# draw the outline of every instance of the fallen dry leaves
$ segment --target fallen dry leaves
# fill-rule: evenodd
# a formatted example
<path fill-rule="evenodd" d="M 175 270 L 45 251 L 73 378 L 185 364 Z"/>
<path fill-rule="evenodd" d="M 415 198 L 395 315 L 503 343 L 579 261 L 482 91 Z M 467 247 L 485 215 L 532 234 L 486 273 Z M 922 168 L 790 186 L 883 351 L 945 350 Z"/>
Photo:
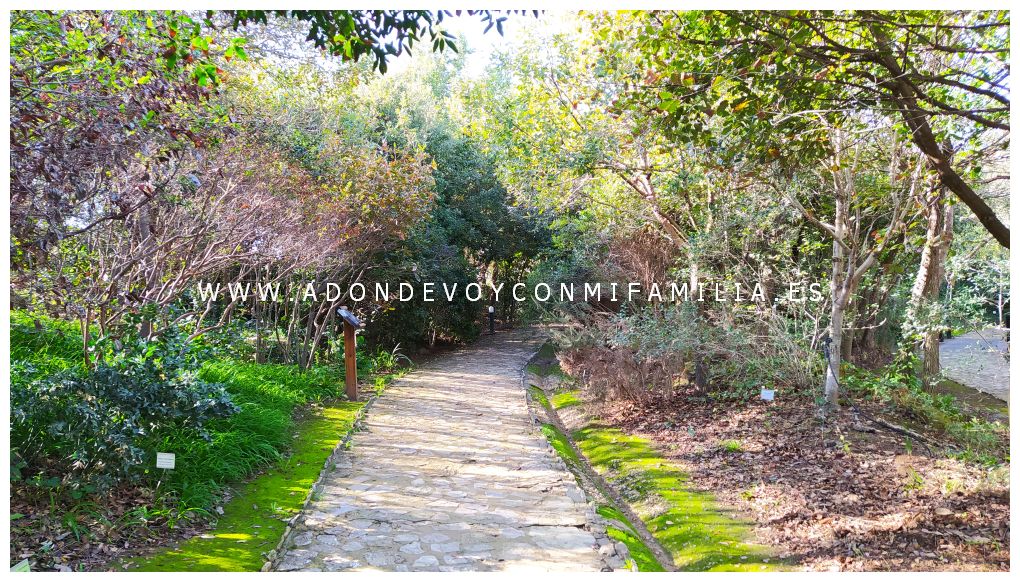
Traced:
<path fill-rule="evenodd" d="M 133 487 L 123 487 L 103 496 L 82 501 L 52 500 L 38 489 L 12 483 L 11 508 L 12 516 L 22 515 L 11 521 L 10 553 L 12 565 L 27 559 L 33 571 L 95 571 L 123 556 L 132 555 L 143 549 L 161 546 L 193 536 L 208 528 L 207 520 L 197 519 L 179 522 L 171 529 L 164 516 L 147 515 L 137 508 L 153 505 L 151 490 Z"/>
<path fill-rule="evenodd" d="M 758 538 L 808 570 L 1009 570 L 1009 497 L 1008 466 L 991 469 L 940 455 L 929 457 L 917 443 L 907 455 L 903 436 L 876 428 L 846 409 L 821 422 L 817 417 L 815 404 L 808 398 L 782 398 L 772 403 L 758 401 L 739 403 L 684 399 L 640 405 L 623 402 L 607 406 L 600 416 L 613 425 L 655 441 L 669 457 L 689 471 L 694 488 L 711 491 L 725 504 L 754 521 Z"/>

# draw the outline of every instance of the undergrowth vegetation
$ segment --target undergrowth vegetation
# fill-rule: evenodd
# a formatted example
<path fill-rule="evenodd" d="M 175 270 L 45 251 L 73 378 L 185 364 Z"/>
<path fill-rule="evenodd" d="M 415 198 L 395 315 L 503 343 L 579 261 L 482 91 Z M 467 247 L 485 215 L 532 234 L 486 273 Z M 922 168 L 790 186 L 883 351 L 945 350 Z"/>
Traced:
<path fill-rule="evenodd" d="M 240 360 L 209 342 L 184 342 L 179 334 L 165 333 L 155 341 L 136 340 L 113 346 L 94 370 L 82 364 L 82 331 L 65 322 L 17 311 L 11 313 L 12 363 L 11 465 L 15 531 L 66 529 L 77 539 L 109 540 L 120 529 L 170 527 L 202 517 L 216 517 L 215 508 L 228 490 L 266 468 L 278 473 L 295 462 L 295 437 L 303 438 L 294 420 L 310 405 L 343 406 L 343 368 L 325 365 L 302 370 L 294 364 L 257 363 Z M 361 371 L 378 392 L 406 360 L 397 350 L 359 358 Z M 176 465 L 172 471 L 155 468 L 156 452 L 175 453 Z M 336 443 L 338 425 L 327 428 L 329 442 Z M 349 403 L 352 413 L 362 403 Z"/>
<path fill-rule="evenodd" d="M 120 565 L 126 569 L 146 571 L 259 571 L 265 561 L 265 554 L 274 549 L 283 534 L 287 520 L 300 511 L 306 494 L 339 440 L 352 429 L 357 414 L 364 402 L 337 402 L 315 408 L 295 425 L 297 437 L 290 443 L 290 455 L 275 462 L 270 472 L 240 486 L 234 496 L 222 506 L 222 516 L 216 519 L 215 527 L 201 536 L 195 536 L 176 547 L 124 560 Z"/>
<path fill-rule="evenodd" d="M 899 416 L 919 425 L 934 429 L 946 438 L 945 444 L 950 451 L 962 458 L 992 465 L 1008 461 L 1008 426 L 999 421 L 983 418 L 962 404 L 958 398 L 951 394 L 942 394 L 925 389 L 913 370 L 913 363 L 895 362 L 876 371 L 850 366 L 844 383 L 854 397 L 864 397 L 885 405 Z"/>

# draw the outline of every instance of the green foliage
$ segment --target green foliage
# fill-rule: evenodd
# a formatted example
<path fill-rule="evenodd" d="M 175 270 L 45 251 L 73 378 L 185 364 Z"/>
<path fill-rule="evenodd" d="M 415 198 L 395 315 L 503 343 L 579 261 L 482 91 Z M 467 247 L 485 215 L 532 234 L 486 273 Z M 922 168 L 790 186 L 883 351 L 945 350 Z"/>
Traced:
<path fill-rule="evenodd" d="M 89 485 L 107 487 L 119 481 L 139 479 L 154 457 L 152 452 L 142 444 L 153 436 L 168 431 L 188 430 L 201 439 L 209 438 L 208 423 L 214 419 L 226 417 L 238 410 L 222 385 L 198 378 L 194 372 L 195 360 L 179 336 L 167 335 L 157 342 L 132 344 L 90 370 L 72 367 L 46 375 L 39 374 L 28 363 L 21 368 L 25 372 L 12 383 L 12 463 L 26 479 L 46 483 L 56 481 L 73 488 Z M 50 345 L 44 340 L 37 339 L 32 343 Z"/>
<path fill-rule="evenodd" d="M 32 315 L 24 311 L 12 311 L 10 316 L 11 374 L 12 385 L 23 383 L 61 371 L 83 366 L 81 333 L 79 327 L 70 321 L 54 319 L 43 315 Z"/>
<path fill-rule="evenodd" d="M 166 479 L 163 489 L 168 497 L 167 502 L 186 507 L 208 507 L 227 484 L 238 481 L 275 462 L 289 449 L 293 430 L 292 417 L 296 408 L 302 404 L 340 397 L 342 391 L 341 376 L 327 368 L 318 367 L 302 372 L 292 365 L 258 364 L 227 361 L 214 361 L 204 364 L 199 375 L 208 381 L 222 383 L 240 409 L 237 413 L 210 426 L 212 438 L 204 439 L 191 430 L 185 430 L 161 433 L 152 445 L 157 450 L 177 453 L 178 467 Z"/>
<path fill-rule="evenodd" d="M 429 218 L 419 223 L 401 247 L 378 258 L 381 265 L 370 277 L 393 287 L 400 283 L 441 282 L 459 286 L 453 301 L 447 301 L 438 288 L 435 302 L 425 302 L 419 293 L 413 300 L 373 306 L 375 314 L 367 331 L 373 344 L 416 346 L 437 339 L 468 342 L 478 336 L 482 304 L 489 298 L 487 288 L 478 304 L 468 301 L 462 292 L 466 285 L 486 280 L 504 287 L 499 303 L 512 306 L 506 299 L 510 285 L 520 281 L 548 239 L 544 222 L 511 205 L 508 193 L 498 179 L 493 162 L 482 152 L 480 143 L 464 134 L 457 119 L 445 110 L 459 104 L 451 89 L 462 63 L 434 56 L 416 59 L 409 71 L 379 81 L 368 90 L 375 122 L 370 128 L 377 140 L 407 148 L 422 148 L 434 163 L 435 199 Z M 503 310 L 507 319 L 514 313 Z"/>
<path fill-rule="evenodd" d="M 12 207 L 15 211 L 12 230 L 14 266 L 20 265 L 64 241 L 62 234 L 75 229 L 65 220 L 112 186 L 113 174 L 102 171 L 115 166 L 176 156 L 187 146 L 214 139 L 213 133 L 198 135 L 223 113 L 205 103 L 216 67 L 203 57 L 209 53 L 208 39 L 192 35 L 194 21 L 179 12 L 133 11 L 16 11 L 11 14 L 12 122 Z M 48 195 L 39 195 L 39 188 L 45 183 Z M 140 152 L 142 142 L 147 144 L 144 157 Z M 42 170 L 42 158 L 51 170 Z"/>
<path fill-rule="evenodd" d="M 450 15 L 450 11 L 408 10 L 375 10 L 371 11 L 329 10 L 227 10 L 234 28 L 251 23 L 267 24 L 270 16 L 294 19 L 308 25 L 307 39 L 318 48 L 343 59 L 356 61 L 369 54 L 380 73 L 386 73 L 388 58 L 411 52 L 418 42 L 424 42 L 426 35 L 433 51 L 442 51 L 447 48 L 457 53 L 455 38 L 440 26 L 444 18 Z M 501 36 L 504 17 L 494 17 L 490 11 L 467 10 L 466 14 L 479 16 L 487 31 L 494 26 Z M 209 11 L 210 18 L 215 11 Z"/>
<path fill-rule="evenodd" d="M 212 351 L 208 345 L 188 345 L 179 334 L 165 334 L 158 342 L 135 342 L 113 353 L 93 371 L 79 364 L 81 336 L 70 326 L 49 320 L 37 331 L 32 318 L 16 311 L 12 316 L 13 361 L 12 404 L 12 466 L 16 476 L 53 491 L 82 490 L 95 493 L 125 480 L 160 486 L 158 503 L 163 507 L 208 509 L 225 487 L 279 460 L 291 447 L 294 411 L 307 403 L 334 399 L 342 396 L 342 373 L 320 366 L 303 372 L 293 365 L 259 364 L 213 359 L 200 364 L 198 351 Z M 178 468 L 166 474 L 153 468 L 156 451 L 176 453 Z M 374 372 L 399 362 L 399 354 L 393 352 L 372 359 Z"/>

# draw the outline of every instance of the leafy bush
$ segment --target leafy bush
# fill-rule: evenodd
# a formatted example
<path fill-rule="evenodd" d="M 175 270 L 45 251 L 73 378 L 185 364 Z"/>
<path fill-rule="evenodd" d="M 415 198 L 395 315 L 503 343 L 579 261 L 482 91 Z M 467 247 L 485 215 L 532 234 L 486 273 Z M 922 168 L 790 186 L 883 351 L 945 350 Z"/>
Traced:
<path fill-rule="evenodd" d="M 156 343 L 134 339 L 121 346 L 102 345 L 108 356 L 94 371 L 83 365 L 81 334 L 74 323 L 33 317 L 21 311 L 11 315 L 12 345 L 12 409 L 11 432 L 13 477 L 49 488 L 81 492 L 102 491 L 122 482 L 159 483 L 160 505 L 182 509 L 210 507 L 227 484 L 245 478 L 282 457 L 292 443 L 293 413 L 302 404 L 342 396 L 342 372 L 325 366 L 303 371 L 292 365 L 258 364 L 227 359 L 215 342 L 186 342 L 182 333 L 168 332 Z M 166 474 L 153 468 L 156 451 L 176 453 L 177 467 Z M 373 372 L 395 363 L 402 357 L 397 351 L 381 353 L 371 360 Z"/>
<path fill-rule="evenodd" d="M 70 365 L 52 374 L 41 373 L 32 363 L 20 363 L 12 385 L 11 410 L 12 463 L 17 475 L 44 480 L 57 476 L 65 486 L 91 485 L 105 487 L 122 480 L 135 480 L 143 473 L 154 451 L 145 449 L 143 443 L 157 433 L 167 430 L 191 429 L 202 438 L 210 438 L 204 425 L 211 419 L 228 416 L 237 410 L 223 386 L 199 379 L 194 370 L 196 363 L 176 336 L 168 335 L 162 341 L 149 343 L 139 342 L 121 351 L 92 370 Z"/>

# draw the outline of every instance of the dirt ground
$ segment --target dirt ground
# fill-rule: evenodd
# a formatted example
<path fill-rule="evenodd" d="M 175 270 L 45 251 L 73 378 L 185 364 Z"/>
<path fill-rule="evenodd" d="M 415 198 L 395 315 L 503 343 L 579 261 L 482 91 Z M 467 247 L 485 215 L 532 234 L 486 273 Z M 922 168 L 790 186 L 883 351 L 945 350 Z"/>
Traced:
<path fill-rule="evenodd" d="M 1009 465 L 990 468 L 950 458 L 937 449 L 931 457 L 921 444 L 907 445 L 903 436 L 878 427 L 846 409 L 821 422 L 811 399 L 781 398 L 774 402 L 753 401 L 744 403 L 678 400 L 643 405 L 617 404 L 600 411 L 603 419 L 613 425 L 656 441 L 668 456 L 689 471 L 694 488 L 711 491 L 726 505 L 755 523 L 757 537 L 806 569 L 860 571 L 1009 570 Z"/>

